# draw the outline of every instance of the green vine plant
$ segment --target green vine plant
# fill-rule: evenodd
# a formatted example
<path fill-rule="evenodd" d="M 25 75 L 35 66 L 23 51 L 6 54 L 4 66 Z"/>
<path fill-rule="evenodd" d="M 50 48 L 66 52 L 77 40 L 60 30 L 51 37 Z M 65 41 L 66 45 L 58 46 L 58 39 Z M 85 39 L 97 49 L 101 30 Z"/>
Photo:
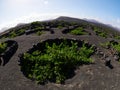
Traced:
<path fill-rule="evenodd" d="M 111 47 L 114 51 L 115 54 L 117 51 L 117 54 L 120 58 L 120 43 L 113 41 L 108 41 L 110 42 L 102 43 L 101 46 L 107 49 L 111 49 Z M 119 61 L 120 61 L 120 60 L 119 59 Z"/>
<path fill-rule="evenodd" d="M 98 27 L 94 27 L 94 31 L 96 34 L 97 35 L 104 38 L 107 38 L 107 32 L 100 30 L 102 29 Z"/>
<path fill-rule="evenodd" d="M 0 43 L 0 54 L 1 54 L 5 51 L 7 47 L 7 43 Z"/>
<path fill-rule="evenodd" d="M 84 31 L 82 27 L 79 27 L 75 29 L 70 31 L 70 34 L 77 35 L 86 35 L 88 33 Z"/>
<path fill-rule="evenodd" d="M 68 44 L 67 41 L 65 41 L 59 44 L 53 43 L 51 46 L 50 44 L 46 42 L 44 51 L 36 50 L 31 53 L 24 53 L 21 62 L 21 69 L 26 76 L 27 77 L 31 79 L 36 81 L 41 84 L 48 82 L 48 81 L 58 83 L 64 83 L 66 79 L 67 79 L 71 76 L 69 75 L 74 72 L 74 71 L 79 65 L 84 64 L 89 64 L 94 62 L 90 57 L 94 52 L 93 46 L 87 47 L 85 43 L 81 46 L 83 47 L 78 47 L 78 43 L 77 42 L 75 43 L 71 41 L 71 45 Z"/>

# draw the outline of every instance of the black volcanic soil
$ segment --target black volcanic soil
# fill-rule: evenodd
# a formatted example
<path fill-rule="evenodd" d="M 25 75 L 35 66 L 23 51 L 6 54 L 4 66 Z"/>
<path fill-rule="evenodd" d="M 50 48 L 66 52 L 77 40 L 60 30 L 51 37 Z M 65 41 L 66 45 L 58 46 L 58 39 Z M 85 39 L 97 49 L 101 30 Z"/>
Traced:
<path fill-rule="evenodd" d="M 105 39 L 105 38 L 97 36 L 95 34 L 92 30 L 88 29 L 86 30 L 88 31 L 92 34 L 90 35 L 81 35 L 83 36 L 76 35 L 78 36 L 67 34 L 62 34 L 62 30 L 65 30 L 63 29 L 55 29 L 54 32 L 56 33 L 52 34 L 48 31 L 40 36 L 36 36 L 35 34 L 25 35 L 19 36 L 15 38 L 14 38 L 10 40 L 15 40 L 18 44 L 18 49 L 14 55 L 5 66 L 0 66 L 0 90 L 120 90 L 120 63 L 114 60 L 111 61 L 111 63 L 113 67 L 113 69 L 108 68 L 110 67 L 105 66 L 105 60 L 103 60 L 96 55 L 92 56 L 95 62 L 94 64 L 80 66 L 75 72 L 76 74 L 73 78 L 69 79 L 66 80 L 64 85 L 52 83 L 50 83 L 43 85 L 36 84 L 34 81 L 32 81 L 24 76 L 20 69 L 19 63 L 19 59 L 18 55 L 25 52 L 35 44 L 36 44 L 41 41 L 47 40 L 48 39 L 65 38 L 72 39 L 83 40 L 87 41 L 91 44 L 95 44 L 96 46 L 100 48 L 101 52 L 102 51 L 112 59 L 112 57 L 109 53 L 109 51 L 107 51 L 104 49 L 100 47 L 100 43 L 103 43 L 112 39 L 108 38 Z M 0 41 L 4 41 L 8 39 L 4 39 Z"/>

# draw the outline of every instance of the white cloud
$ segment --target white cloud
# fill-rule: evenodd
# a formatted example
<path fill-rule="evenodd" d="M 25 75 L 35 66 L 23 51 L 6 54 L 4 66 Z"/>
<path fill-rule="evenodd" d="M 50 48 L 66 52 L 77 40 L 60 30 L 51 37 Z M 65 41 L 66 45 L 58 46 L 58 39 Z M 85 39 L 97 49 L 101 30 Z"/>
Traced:
<path fill-rule="evenodd" d="M 43 4 L 47 5 L 49 3 L 48 0 L 41 0 Z"/>
<path fill-rule="evenodd" d="M 37 13 L 33 13 L 30 15 L 21 17 L 9 22 L 0 24 L 0 30 L 0 32 L 4 31 L 2 30 L 1 29 L 6 28 L 14 27 L 15 26 L 20 23 L 29 23 L 33 21 L 41 21 L 54 19 L 60 16 L 64 16 L 62 15 L 66 16 L 70 16 L 69 15 L 68 13 L 47 13 L 41 14 Z"/>
<path fill-rule="evenodd" d="M 40 6 L 44 7 L 44 5 L 48 5 L 49 1 L 48 3 L 48 0 L 5 0 L 4 3 L 4 8 L 8 8 L 8 10 L 12 9 L 17 11 L 18 10 L 22 10 L 20 9 L 27 10 L 25 9 L 29 8 L 31 9 L 35 7 L 36 9 L 39 5 L 40 8 Z"/>
<path fill-rule="evenodd" d="M 117 21 L 117 23 L 120 23 L 120 18 L 118 18 Z"/>
<path fill-rule="evenodd" d="M 10 4 L 10 1 L 12 3 L 16 3 L 21 4 L 22 3 L 26 3 L 32 0 L 8 0 Z"/>
<path fill-rule="evenodd" d="M 118 19 L 113 19 L 106 23 L 112 24 L 111 25 L 120 29 L 120 18 L 116 18 Z"/>
<path fill-rule="evenodd" d="M 35 13 L 33 12 L 32 14 L 17 18 L 12 21 L 10 21 L 6 23 L 7 22 L 0 24 L 0 29 L 4 28 L 5 27 L 13 27 L 20 23 L 28 23 L 34 21 L 40 21 L 54 19 L 60 16 L 67 16 L 79 18 L 83 19 L 84 18 L 90 19 L 94 19 L 101 22 L 106 24 L 110 24 L 114 26 L 115 27 L 116 27 L 120 28 L 120 18 L 116 19 L 111 20 L 113 19 L 106 20 L 102 18 L 98 17 L 89 16 L 83 15 L 77 15 L 69 13 L 45 13 L 41 14 L 39 13 Z M 41 0 L 44 1 L 46 0 Z"/>
<path fill-rule="evenodd" d="M 48 3 L 48 1 L 44 1 L 44 4 L 47 5 Z"/>

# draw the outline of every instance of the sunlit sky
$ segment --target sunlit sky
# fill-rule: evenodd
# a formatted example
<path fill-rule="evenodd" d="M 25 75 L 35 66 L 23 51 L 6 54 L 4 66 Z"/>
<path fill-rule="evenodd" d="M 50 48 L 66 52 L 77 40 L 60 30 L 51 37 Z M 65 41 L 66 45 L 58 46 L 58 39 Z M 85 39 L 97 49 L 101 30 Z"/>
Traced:
<path fill-rule="evenodd" d="M 37 21 L 41 20 L 52 19 L 59 16 L 68 16 L 80 18 L 94 19 L 104 23 L 114 25 L 112 26 L 119 27 L 120 29 L 120 0 L 0 0 L 0 29 L 5 27 L 12 26 L 13 26 L 18 23 L 25 23 L 38 20 Z"/>

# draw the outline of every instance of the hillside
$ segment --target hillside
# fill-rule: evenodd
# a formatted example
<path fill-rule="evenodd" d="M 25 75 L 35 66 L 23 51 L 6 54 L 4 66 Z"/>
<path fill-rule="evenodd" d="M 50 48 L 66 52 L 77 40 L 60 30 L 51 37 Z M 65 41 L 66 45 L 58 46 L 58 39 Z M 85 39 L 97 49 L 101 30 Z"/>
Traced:
<path fill-rule="evenodd" d="M 113 28 L 104 24 L 95 22 L 91 22 L 84 20 L 75 18 L 67 17 L 62 16 L 54 20 L 45 21 L 39 22 L 41 21 L 36 21 L 31 23 L 18 25 L 18 26 L 11 28 L 4 32 L 0 33 L 0 59 L 1 57 L 0 64 L 0 89 L 3 90 L 59 90 L 115 90 L 120 90 L 119 82 L 120 84 L 120 62 L 119 64 L 120 58 L 120 32 Z M 59 66 L 58 69 L 55 69 L 56 66 Z M 56 61 L 51 60 L 58 60 L 56 65 Z M 45 67 L 50 64 L 50 67 Z M 37 84 L 36 81 L 41 83 Z M 47 73 L 48 70 L 51 73 Z M 58 73 L 56 75 L 55 71 Z M 40 74 L 41 76 L 43 78 L 40 78 Z"/>

